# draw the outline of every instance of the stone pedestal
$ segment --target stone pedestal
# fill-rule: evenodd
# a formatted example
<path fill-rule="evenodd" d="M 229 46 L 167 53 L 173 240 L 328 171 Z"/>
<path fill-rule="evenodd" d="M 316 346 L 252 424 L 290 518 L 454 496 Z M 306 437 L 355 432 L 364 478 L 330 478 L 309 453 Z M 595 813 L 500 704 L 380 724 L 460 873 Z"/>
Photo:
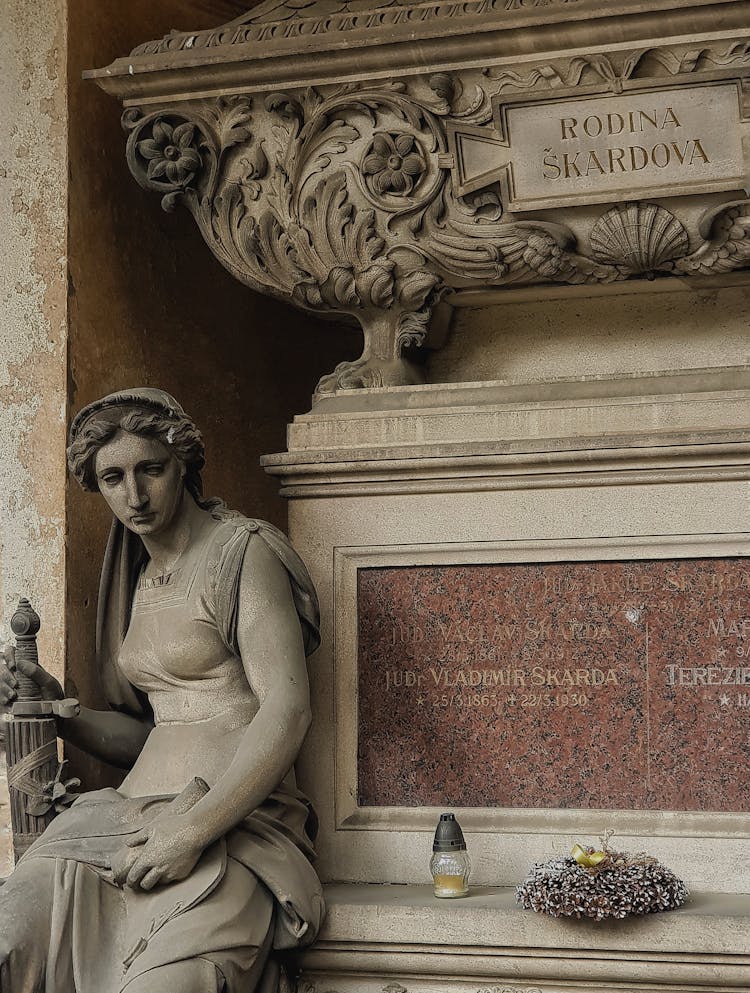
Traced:
<path fill-rule="evenodd" d="M 322 401 L 290 426 L 288 452 L 263 460 L 290 500 L 290 529 L 321 594 L 325 638 L 311 671 L 315 724 L 300 768 L 321 816 L 321 869 L 326 879 L 426 883 L 430 834 L 442 806 L 457 810 L 475 856 L 474 883 L 512 886 L 533 862 L 613 828 L 620 847 L 653 852 L 696 888 L 738 891 L 750 890 L 747 860 L 747 732 L 750 725 L 742 627 L 746 598 L 747 512 L 750 450 L 744 428 L 750 409 L 748 372 L 736 369 L 535 384 L 472 384 L 356 392 Z M 609 779 L 596 785 L 584 782 L 591 774 Z"/>
<path fill-rule="evenodd" d="M 329 887 L 330 912 L 322 940 L 304 958 L 303 979 L 318 993 L 457 990 L 461 993 L 654 989 L 749 989 L 750 974 L 747 780 L 750 715 L 743 629 L 747 600 L 748 513 L 750 378 L 746 369 L 721 369 L 536 383 L 480 383 L 346 393 L 320 402 L 289 426 L 287 452 L 263 460 L 290 500 L 290 529 L 320 591 L 325 637 L 310 669 L 315 720 L 299 770 L 321 816 L 320 869 L 325 879 L 354 881 Z M 653 853 L 687 881 L 695 895 L 680 913 L 603 925 L 543 918 L 516 908 L 511 889 L 534 862 L 568 851 L 576 841 L 594 843 L 608 829 L 617 848 Z M 456 810 L 472 854 L 474 895 L 467 901 L 437 901 L 430 895 L 428 864 L 435 821 L 443 808 Z"/>

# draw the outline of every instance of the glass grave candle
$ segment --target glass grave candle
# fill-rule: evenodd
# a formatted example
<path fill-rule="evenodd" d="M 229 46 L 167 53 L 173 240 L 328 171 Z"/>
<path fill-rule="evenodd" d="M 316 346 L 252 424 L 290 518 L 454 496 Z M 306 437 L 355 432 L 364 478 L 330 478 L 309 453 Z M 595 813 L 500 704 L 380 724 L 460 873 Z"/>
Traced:
<path fill-rule="evenodd" d="M 430 871 L 432 875 L 435 896 L 441 898 L 452 898 L 465 896 L 468 892 L 468 878 L 471 866 L 464 838 L 460 826 L 453 813 L 444 813 L 440 817 L 435 834 L 433 845 L 433 853 L 430 863 Z"/>

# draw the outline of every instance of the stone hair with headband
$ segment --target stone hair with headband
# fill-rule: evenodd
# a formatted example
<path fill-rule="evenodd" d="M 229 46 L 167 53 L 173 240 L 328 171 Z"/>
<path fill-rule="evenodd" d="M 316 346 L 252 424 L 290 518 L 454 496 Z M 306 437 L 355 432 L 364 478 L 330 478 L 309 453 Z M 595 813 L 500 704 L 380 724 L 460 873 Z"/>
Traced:
<path fill-rule="evenodd" d="M 98 490 L 95 468 L 96 452 L 120 430 L 158 439 L 185 465 L 185 487 L 198 502 L 202 500 L 201 470 L 205 464 L 203 439 L 198 429 L 178 402 L 165 391 L 149 388 L 137 388 L 115 392 L 86 406 L 75 418 L 71 426 L 67 453 L 70 470 L 83 488 L 88 491 Z"/>

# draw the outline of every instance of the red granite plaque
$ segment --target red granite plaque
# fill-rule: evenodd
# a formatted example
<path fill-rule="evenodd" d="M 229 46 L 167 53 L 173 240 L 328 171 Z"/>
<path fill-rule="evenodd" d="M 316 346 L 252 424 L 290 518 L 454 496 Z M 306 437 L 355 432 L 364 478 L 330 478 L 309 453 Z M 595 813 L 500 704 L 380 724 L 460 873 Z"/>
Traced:
<path fill-rule="evenodd" d="M 360 569 L 358 576 L 358 805 L 640 809 L 750 812 L 750 561 L 741 558 L 701 559 L 375 568 Z"/>

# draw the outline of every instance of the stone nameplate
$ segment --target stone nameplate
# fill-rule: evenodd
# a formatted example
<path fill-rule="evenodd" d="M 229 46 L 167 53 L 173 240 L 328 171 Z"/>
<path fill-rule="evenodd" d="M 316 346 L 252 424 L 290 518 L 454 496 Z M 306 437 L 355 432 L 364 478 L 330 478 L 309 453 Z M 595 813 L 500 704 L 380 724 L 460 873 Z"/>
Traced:
<path fill-rule="evenodd" d="M 451 133 L 454 175 L 462 195 L 501 179 L 507 208 L 517 211 L 606 202 L 650 196 L 671 196 L 742 189 L 747 182 L 742 143 L 739 84 L 731 82 L 632 91 L 618 95 L 601 95 L 551 101 L 501 102 L 496 104 L 496 133 L 486 129 L 453 127 Z"/>
<path fill-rule="evenodd" d="M 750 811 L 750 562 L 742 558 L 367 568 L 358 571 L 358 806 L 436 806 L 718 811 Z"/>

